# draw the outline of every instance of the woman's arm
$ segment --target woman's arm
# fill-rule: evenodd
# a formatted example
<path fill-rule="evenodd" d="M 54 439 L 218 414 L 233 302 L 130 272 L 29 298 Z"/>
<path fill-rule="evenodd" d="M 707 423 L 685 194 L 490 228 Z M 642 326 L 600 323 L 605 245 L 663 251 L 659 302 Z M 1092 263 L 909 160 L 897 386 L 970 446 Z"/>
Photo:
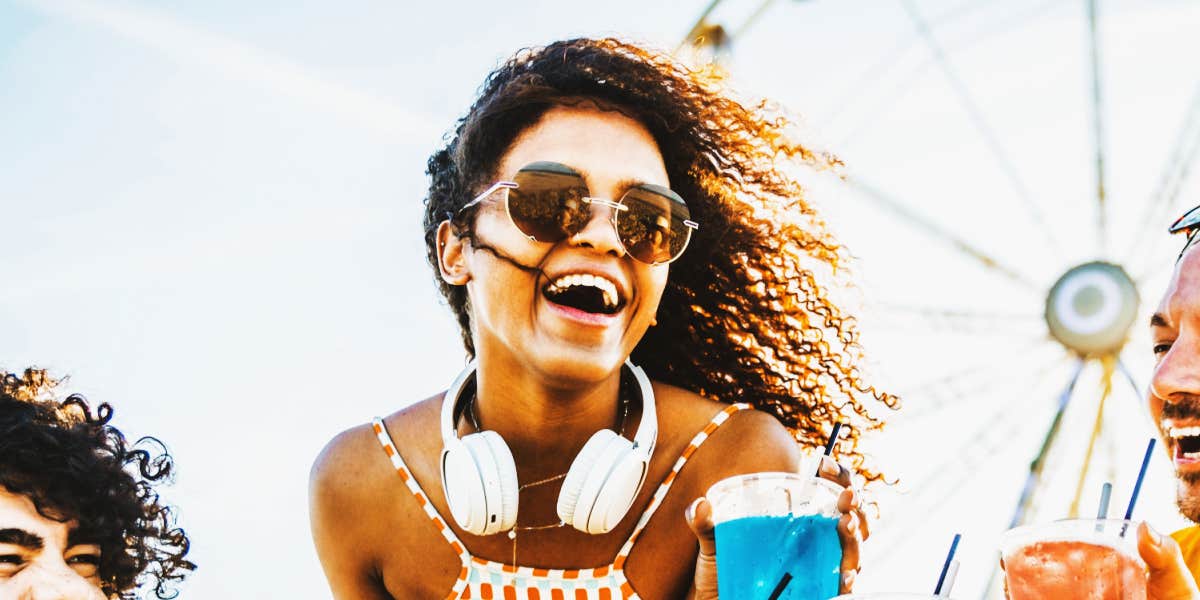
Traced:
<path fill-rule="evenodd" d="M 319 455 L 312 468 L 310 478 L 310 523 L 317 552 L 334 598 L 343 599 L 393 600 L 383 585 L 366 540 L 370 537 L 369 522 L 370 512 L 364 504 L 362 455 L 371 456 L 356 447 L 363 436 L 355 430 L 350 430 L 334 438 Z"/>

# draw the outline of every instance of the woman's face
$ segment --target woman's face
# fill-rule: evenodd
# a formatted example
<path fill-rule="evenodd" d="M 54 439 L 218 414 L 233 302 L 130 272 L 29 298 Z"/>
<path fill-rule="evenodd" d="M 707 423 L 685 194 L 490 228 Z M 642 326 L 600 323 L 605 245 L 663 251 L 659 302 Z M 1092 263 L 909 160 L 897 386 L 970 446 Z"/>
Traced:
<path fill-rule="evenodd" d="M 496 193 L 480 207 L 474 229 L 477 245 L 489 245 L 522 265 L 540 268 L 540 273 L 520 269 L 484 250 L 465 248 L 458 257 L 466 275 L 476 351 L 482 360 L 507 357 L 562 385 L 600 380 L 616 370 L 652 324 L 667 278 L 668 266 L 641 263 L 626 254 L 611 223 L 613 208 L 592 203 L 592 215 L 580 232 L 557 243 L 534 242 L 519 231 L 506 216 L 503 193 Z M 520 135 L 499 164 L 497 177 L 506 181 L 530 162 L 547 161 L 568 165 L 584 177 L 592 197 L 619 199 L 632 184 L 647 183 L 669 187 L 665 165 L 653 137 L 641 124 L 617 112 L 579 107 L 560 107 L 549 110 L 540 121 Z M 598 308 L 592 300 L 615 291 L 617 306 Z"/>

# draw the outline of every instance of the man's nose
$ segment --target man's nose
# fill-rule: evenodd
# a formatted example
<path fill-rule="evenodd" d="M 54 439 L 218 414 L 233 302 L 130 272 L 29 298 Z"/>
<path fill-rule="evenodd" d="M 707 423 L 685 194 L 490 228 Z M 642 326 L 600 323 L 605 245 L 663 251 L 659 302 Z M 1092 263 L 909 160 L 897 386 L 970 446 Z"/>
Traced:
<path fill-rule="evenodd" d="M 24 580 L 18 600 L 107 600 L 98 587 L 74 571 L 65 564 L 50 566 L 32 566 L 22 574 Z"/>
<path fill-rule="evenodd" d="M 1200 340 L 1190 336 L 1181 337 L 1175 341 L 1154 370 L 1150 386 L 1152 395 L 1167 401 L 1187 395 L 1200 397 Z"/>

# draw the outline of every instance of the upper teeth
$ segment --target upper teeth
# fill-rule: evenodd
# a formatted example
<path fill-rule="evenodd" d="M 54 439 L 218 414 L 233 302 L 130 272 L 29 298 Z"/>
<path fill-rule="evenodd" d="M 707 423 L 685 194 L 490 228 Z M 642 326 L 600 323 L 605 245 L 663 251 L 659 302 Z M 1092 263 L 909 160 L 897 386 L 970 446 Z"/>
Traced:
<path fill-rule="evenodd" d="M 1177 439 L 1183 437 L 1195 437 L 1200 436 L 1200 426 L 1190 426 L 1188 427 L 1169 427 L 1168 432 L 1169 436 Z"/>
<path fill-rule="evenodd" d="M 557 278 L 548 286 L 547 291 L 551 293 L 558 293 L 574 286 L 584 285 L 598 288 L 602 293 L 605 304 L 609 307 L 615 307 L 618 303 L 617 287 L 613 282 L 603 277 L 590 274 L 573 274 Z"/>

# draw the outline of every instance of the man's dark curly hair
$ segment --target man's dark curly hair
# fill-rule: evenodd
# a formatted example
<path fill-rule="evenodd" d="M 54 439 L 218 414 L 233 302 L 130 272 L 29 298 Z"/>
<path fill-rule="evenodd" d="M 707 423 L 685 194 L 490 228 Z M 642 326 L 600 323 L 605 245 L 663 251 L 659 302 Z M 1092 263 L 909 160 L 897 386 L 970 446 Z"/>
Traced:
<path fill-rule="evenodd" d="M 722 402 L 746 402 L 777 417 L 804 446 L 822 446 L 835 422 L 851 425 L 849 437 L 838 451 L 871 482 L 883 477 L 866 462 L 859 448 L 859 434 L 883 426 L 868 408 L 868 401 L 895 408 L 899 399 L 863 381 L 858 368 L 862 358 L 855 322 L 831 301 L 829 282 L 840 282 L 845 250 L 832 238 L 796 179 L 797 168 L 837 167 L 838 159 L 795 142 L 787 133 L 792 124 L 766 101 L 749 106 L 731 97 L 716 69 L 691 69 L 667 55 L 614 39 L 574 39 L 522 51 L 492 72 L 446 146 L 431 156 L 426 170 L 431 179 L 423 224 L 428 257 L 440 289 L 458 319 L 467 353 L 474 355 L 466 287 L 446 284 L 437 274 L 437 227 L 449 217 L 469 241 L 475 211 L 459 209 L 500 176 L 496 168 L 517 137 L 553 107 L 586 103 L 622 113 L 640 122 L 653 136 L 664 159 L 671 187 L 687 200 L 692 219 L 701 224 L 685 254 L 672 264 L 655 325 L 634 349 L 632 358 L 653 378 Z"/>
<path fill-rule="evenodd" d="M 130 446 L 119 429 L 109 425 L 113 411 L 110 405 L 102 402 L 93 413 L 84 397 L 75 394 L 58 403 L 50 393 L 56 382 L 42 370 L 27 369 L 20 375 L 0 371 L 0 480 L 0 488 L 30 499 L 41 516 L 58 522 L 75 521 L 83 537 L 101 548 L 99 575 L 104 593 L 113 598 L 132 599 L 139 585 L 151 586 L 158 599 L 178 596 L 173 586 L 196 566 L 185 558 L 190 546 L 184 530 L 173 527 L 172 509 L 161 504 L 153 486 L 171 478 L 173 467 L 172 459 L 157 439 L 143 438 Z"/>

